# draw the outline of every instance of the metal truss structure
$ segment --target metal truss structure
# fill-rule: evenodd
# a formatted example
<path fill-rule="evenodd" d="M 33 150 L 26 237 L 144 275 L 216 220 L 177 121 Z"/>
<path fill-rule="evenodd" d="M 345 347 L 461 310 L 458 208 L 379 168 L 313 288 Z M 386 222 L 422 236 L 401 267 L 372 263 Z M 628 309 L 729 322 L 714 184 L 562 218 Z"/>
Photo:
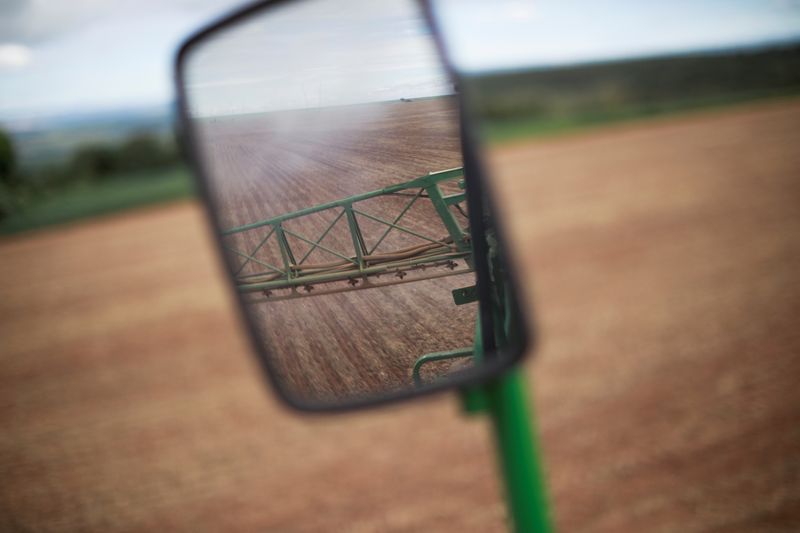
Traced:
<path fill-rule="evenodd" d="M 229 253 L 241 259 L 236 271 L 238 289 L 243 292 L 260 294 L 267 301 L 278 300 L 398 284 L 471 272 L 471 249 L 468 228 L 462 227 L 450 207 L 454 206 L 463 213 L 463 172 L 460 167 L 428 174 L 406 182 L 288 213 L 223 231 Z M 404 223 L 412 207 L 421 202 L 430 202 L 447 232 L 446 236 L 425 234 Z M 399 195 L 410 198 L 399 213 L 390 219 L 366 211 L 361 207 L 368 199 Z M 333 218 L 318 234 L 308 235 L 287 227 L 288 222 L 324 213 Z M 418 244 L 388 251 L 379 251 L 380 246 L 394 231 L 415 237 Z M 334 228 L 346 223 L 350 238 L 347 251 L 326 245 L 325 240 Z M 261 231 L 257 244 L 250 249 L 241 250 L 244 240 L 235 238 L 252 231 Z M 368 246 L 363 225 L 358 219 L 372 221 L 371 234 L 380 228 L 380 235 L 370 235 L 372 244 Z M 459 193 L 446 194 L 441 186 L 447 184 L 459 186 Z M 315 253 L 326 256 L 327 261 L 312 263 L 308 259 Z M 305 250 L 299 250 L 290 241 L 306 243 Z M 263 257 L 280 257 L 280 264 L 273 264 Z M 258 266 L 255 272 L 243 273 L 248 266 Z M 405 279 L 409 271 L 418 271 L 416 276 Z M 272 254 L 262 252 L 272 247 Z"/>

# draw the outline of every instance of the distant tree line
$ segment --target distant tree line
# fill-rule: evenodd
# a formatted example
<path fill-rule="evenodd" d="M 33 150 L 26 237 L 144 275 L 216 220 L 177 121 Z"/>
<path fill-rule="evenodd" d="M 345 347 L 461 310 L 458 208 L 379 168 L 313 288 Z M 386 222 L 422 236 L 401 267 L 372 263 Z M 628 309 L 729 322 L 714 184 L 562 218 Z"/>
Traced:
<path fill-rule="evenodd" d="M 19 177 L 17 169 L 17 158 L 12 139 L 5 131 L 0 130 L 0 220 L 7 216 L 14 206 L 13 192 L 18 189 L 18 185 L 17 181 Z"/>
<path fill-rule="evenodd" d="M 90 144 L 77 148 L 65 163 L 44 169 L 44 174 L 49 174 L 51 178 L 63 182 L 84 181 L 99 181 L 123 174 L 143 172 L 157 169 L 174 164 L 179 160 L 174 144 L 162 141 L 150 133 L 137 133 L 116 144 Z"/>
<path fill-rule="evenodd" d="M 15 209 L 22 208 L 32 199 L 70 185 L 95 183 L 130 175 L 146 173 L 177 164 L 181 160 L 174 142 L 165 141 L 148 132 L 135 133 L 118 143 L 95 143 L 79 147 L 66 159 L 58 163 L 35 168 L 20 168 L 12 137 L 0 129 L 0 219 Z"/>
<path fill-rule="evenodd" d="M 800 43 L 769 48 L 736 50 L 674 56 L 626 60 L 523 71 L 501 72 L 468 80 L 473 105 L 484 118 L 500 120 L 513 119 L 546 119 L 579 115 L 589 117 L 606 113 L 632 110 L 642 112 L 665 110 L 773 95 L 800 93 Z"/>

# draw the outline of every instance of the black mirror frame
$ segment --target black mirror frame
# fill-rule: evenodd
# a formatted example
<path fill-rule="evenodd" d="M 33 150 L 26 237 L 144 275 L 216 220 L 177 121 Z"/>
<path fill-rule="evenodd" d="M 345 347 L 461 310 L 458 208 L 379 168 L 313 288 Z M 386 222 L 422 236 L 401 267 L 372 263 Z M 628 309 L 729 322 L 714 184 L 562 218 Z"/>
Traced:
<path fill-rule="evenodd" d="M 176 134 L 193 173 L 196 189 L 205 206 L 206 220 L 228 279 L 228 289 L 235 294 L 238 313 L 244 324 L 250 344 L 273 390 L 283 403 L 296 410 L 314 413 L 336 413 L 378 406 L 428 395 L 456 388 L 467 388 L 479 386 L 508 371 L 520 361 L 533 347 L 534 332 L 529 331 L 526 313 L 516 297 L 512 303 L 514 316 L 519 320 L 518 344 L 500 351 L 488 346 L 484 349 L 497 355 L 485 360 L 479 368 L 468 369 L 460 372 L 457 379 L 440 383 L 432 383 L 411 389 L 394 391 L 382 396 L 357 398 L 334 404 L 303 401 L 291 396 L 276 376 L 266 350 L 259 341 L 255 325 L 246 311 L 244 298 L 236 288 L 230 263 L 224 256 L 218 218 L 215 212 L 207 173 L 199 155 L 199 146 L 192 127 L 184 81 L 184 63 L 191 50 L 200 42 L 220 31 L 257 13 L 296 0 L 259 0 L 242 7 L 199 29 L 182 42 L 174 59 L 174 77 L 177 113 Z M 496 212 L 485 176 L 475 133 L 469 126 L 468 109 L 463 105 L 465 85 L 452 65 L 430 5 L 427 0 L 418 0 L 434 39 L 437 49 L 451 80 L 458 84 L 460 95 L 461 137 L 468 210 L 471 232 L 484 233 L 484 204 L 488 205 L 491 212 Z M 475 262 L 476 281 L 480 303 L 479 310 L 483 324 L 491 324 L 491 315 L 487 304 L 489 271 L 486 260 Z M 507 281 L 514 295 L 520 294 L 509 251 L 503 247 L 502 252 L 506 269 Z M 494 216 L 494 231 L 501 243 L 505 241 L 500 221 Z M 473 246 L 480 242 L 484 245 L 481 239 L 473 239 Z M 485 257 L 485 254 L 474 253 L 474 257 Z"/>

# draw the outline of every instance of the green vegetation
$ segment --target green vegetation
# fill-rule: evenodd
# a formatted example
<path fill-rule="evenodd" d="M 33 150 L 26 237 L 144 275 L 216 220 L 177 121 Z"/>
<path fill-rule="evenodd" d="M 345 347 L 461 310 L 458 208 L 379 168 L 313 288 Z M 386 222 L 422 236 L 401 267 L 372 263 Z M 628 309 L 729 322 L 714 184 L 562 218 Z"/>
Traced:
<path fill-rule="evenodd" d="M 145 173 L 125 174 L 111 177 L 100 183 L 85 182 L 72 185 L 47 194 L 38 195 L 23 209 L 15 211 L 0 221 L 0 234 L 7 234 L 107 213 L 127 208 L 186 197 L 193 193 L 191 179 L 185 167 L 177 166 L 167 169 Z"/>
<path fill-rule="evenodd" d="M 10 137 L 0 131 L 0 233 L 10 233 L 113 211 L 133 206 L 188 196 L 192 192 L 190 178 L 181 163 L 174 143 L 160 140 L 152 134 L 143 132 L 135 133 L 114 144 L 91 143 L 77 147 L 69 157 L 37 167 L 32 165 L 22 168 L 16 164 L 16 150 Z"/>
<path fill-rule="evenodd" d="M 13 186 L 13 181 L 16 176 L 16 155 L 11 138 L 4 132 L 0 130 L 0 183 L 5 186 Z"/>
<path fill-rule="evenodd" d="M 800 95 L 800 45 L 794 44 L 766 49 L 745 50 L 589 64 L 520 72 L 505 72 L 468 80 L 467 87 L 486 126 L 484 135 L 492 141 L 502 141 L 513 138 L 536 135 L 552 135 L 608 123 L 728 105 L 760 99 Z"/>
<path fill-rule="evenodd" d="M 776 100 L 796 97 L 800 96 L 800 89 L 795 90 L 768 92 L 734 95 L 716 98 L 676 101 L 656 107 L 646 108 L 634 106 L 573 116 L 553 117 L 538 120 L 524 117 L 516 119 L 486 121 L 483 132 L 489 143 L 500 143 L 523 138 L 553 136 L 567 134 L 592 128 L 608 126 L 612 124 L 698 111 L 708 111 L 718 108 L 725 108 L 738 104 L 743 104 L 761 100 Z"/>

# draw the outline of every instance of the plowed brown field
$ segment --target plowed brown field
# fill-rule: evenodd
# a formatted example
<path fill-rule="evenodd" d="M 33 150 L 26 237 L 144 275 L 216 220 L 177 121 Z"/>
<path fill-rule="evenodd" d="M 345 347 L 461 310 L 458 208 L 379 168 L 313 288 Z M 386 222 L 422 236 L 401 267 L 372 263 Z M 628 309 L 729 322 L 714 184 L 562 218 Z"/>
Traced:
<path fill-rule="evenodd" d="M 562 531 L 797 531 L 800 527 L 800 156 L 800 104 L 791 102 L 620 127 L 499 149 L 491 158 L 529 298 L 535 300 L 542 341 L 537 359 L 526 367 L 536 386 L 535 400 L 558 523 Z M 4 531 L 503 531 L 504 512 L 485 420 L 463 418 L 452 395 L 367 413 L 330 417 L 299 417 L 284 410 L 265 389 L 235 319 L 196 204 L 183 202 L 0 241 L 0 529 Z"/>

